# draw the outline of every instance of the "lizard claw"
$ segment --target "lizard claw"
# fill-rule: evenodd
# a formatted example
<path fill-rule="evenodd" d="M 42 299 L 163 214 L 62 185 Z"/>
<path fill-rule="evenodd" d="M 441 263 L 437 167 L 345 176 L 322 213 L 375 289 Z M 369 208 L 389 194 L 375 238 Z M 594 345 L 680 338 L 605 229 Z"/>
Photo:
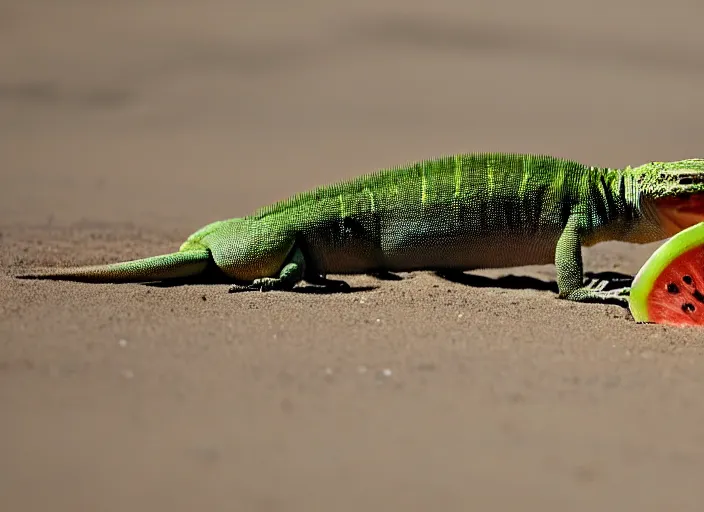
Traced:
<path fill-rule="evenodd" d="M 583 288 L 592 292 L 596 295 L 608 299 L 617 299 L 630 297 L 630 287 L 626 287 L 607 289 L 608 285 L 612 285 L 612 281 L 606 280 L 592 279 L 584 284 Z"/>
<path fill-rule="evenodd" d="M 265 278 L 255 279 L 252 283 L 245 285 L 232 285 L 227 292 L 234 293 L 244 291 L 258 291 L 263 292 L 286 289 L 285 283 L 281 279 L 275 278 Z"/>
<path fill-rule="evenodd" d="M 607 280 L 592 279 L 585 283 L 583 287 L 590 290 L 601 292 L 609 285 L 609 281 Z"/>
<path fill-rule="evenodd" d="M 559 295 L 559 297 L 580 302 L 595 302 L 615 304 L 623 306 L 627 306 L 629 300 L 630 288 L 626 287 L 608 290 L 605 290 L 603 285 L 600 281 L 599 283 L 590 283 L 581 288 L 564 295 Z"/>
<path fill-rule="evenodd" d="M 235 293 L 247 291 L 251 291 L 252 290 L 251 285 L 241 285 L 237 284 L 235 285 L 231 285 L 229 289 L 228 288 L 228 293 Z"/>

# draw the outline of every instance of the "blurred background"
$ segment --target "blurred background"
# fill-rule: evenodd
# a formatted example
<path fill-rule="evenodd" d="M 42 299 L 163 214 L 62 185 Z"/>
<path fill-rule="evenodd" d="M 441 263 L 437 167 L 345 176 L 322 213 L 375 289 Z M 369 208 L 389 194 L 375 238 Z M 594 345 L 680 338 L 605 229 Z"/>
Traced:
<path fill-rule="evenodd" d="M 341 1 L 101 0 L 33 0 L 0 3 L 0 218 L 7 223 L 68 223 L 85 218 L 173 227 L 188 232 L 209 220 L 242 215 L 261 205 L 318 184 L 413 160 L 462 151 L 546 152 L 596 165 L 618 166 L 702 155 L 704 54 L 703 5 L 694 1 L 594 0 L 586 2 L 548 0 Z"/>
<path fill-rule="evenodd" d="M 638 165 L 647 161 L 704 157 L 704 3 L 700 0 L 432 0 L 286 0 L 5 0 L 0 2 L 0 443 L 0 509 L 11 511 L 346 511 L 509 510 L 702 510 L 704 339 L 689 332 L 635 325 L 620 307 L 557 302 L 552 292 L 469 287 L 424 274 L 392 283 L 357 276 L 353 282 L 373 288 L 357 294 L 228 294 L 219 286 L 156 288 L 21 281 L 13 273 L 38 266 L 112 261 L 174 250 L 185 236 L 211 221 L 243 215 L 262 205 L 324 183 L 441 154 L 477 151 L 542 152 L 601 166 Z M 599 246 L 584 255 L 589 270 L 636 271 L 654 248 Z M 538 278 L 555 280 L 553 268 Z"/>

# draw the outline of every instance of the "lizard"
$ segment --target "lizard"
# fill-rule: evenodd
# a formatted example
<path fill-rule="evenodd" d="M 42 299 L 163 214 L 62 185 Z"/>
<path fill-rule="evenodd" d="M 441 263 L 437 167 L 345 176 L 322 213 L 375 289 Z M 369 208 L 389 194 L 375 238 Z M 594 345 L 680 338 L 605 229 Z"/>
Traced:
<path fill-rule="evenodd" d="M 608 240 L 641 243 L 663 240 L 704 219 L 704 158 L 666 162 L 651 162 L 635 167 L 614 168 L 590 166 L 571 160 L 547 155 L 493 152 L 447 155 L 380 170 L 299 193 L 256 210 L 246 216 L 211 222 L 189 236 L 174 253 L 115 263 L 68 268 L 18 276 L 27 279 L 55 279 L 105 283 L 162 281 L 197 276 L 215 268 L 231 286 L 229 290 L 289 291 L 301 282 L 348 290 L 346 281 L 329 279 L 326 275 L 375 274 L 421 271 L 457 272 L 538 264 L 555 264 L 559 298 L 580 302 L 628 302 L 629 287 L 609 290 L 585 283 L 581 249 Z"/>

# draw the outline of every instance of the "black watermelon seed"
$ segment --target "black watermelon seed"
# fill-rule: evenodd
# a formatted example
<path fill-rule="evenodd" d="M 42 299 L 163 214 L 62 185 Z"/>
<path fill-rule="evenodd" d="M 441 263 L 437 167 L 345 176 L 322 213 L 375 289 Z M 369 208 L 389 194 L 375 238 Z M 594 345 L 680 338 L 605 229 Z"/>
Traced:
<path fill-rule="evenodd" d="M 695 306 L 693 304 L 689 303 L 684 303 L 682 306 L 682 310 L 685 312 L 692 312 L 695 310 Z"/>
<path fill-rule="evenodd" d="M 693 281 L 691 276 L 687 275 L 686 275 L 682 278 L 685 283 L 691 285 Z"/>
<path fill-rule="evenodd" d="M 679 293 L 679 289 L 675 283 L 668 283 L 667 286 L 667 291 L 672 294 L 676 294 Z"/>

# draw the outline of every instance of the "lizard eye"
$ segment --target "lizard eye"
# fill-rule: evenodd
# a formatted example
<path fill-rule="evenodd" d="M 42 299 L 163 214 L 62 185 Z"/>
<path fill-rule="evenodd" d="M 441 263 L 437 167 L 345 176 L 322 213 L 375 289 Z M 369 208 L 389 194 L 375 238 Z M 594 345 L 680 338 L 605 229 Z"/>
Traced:
<path fill-rule="evenodd" d="M 690 185 L 693 183 L 693 179 L 690 177 L 683 177 L 679 179 L 679 184 L 682 185 Z"/>

